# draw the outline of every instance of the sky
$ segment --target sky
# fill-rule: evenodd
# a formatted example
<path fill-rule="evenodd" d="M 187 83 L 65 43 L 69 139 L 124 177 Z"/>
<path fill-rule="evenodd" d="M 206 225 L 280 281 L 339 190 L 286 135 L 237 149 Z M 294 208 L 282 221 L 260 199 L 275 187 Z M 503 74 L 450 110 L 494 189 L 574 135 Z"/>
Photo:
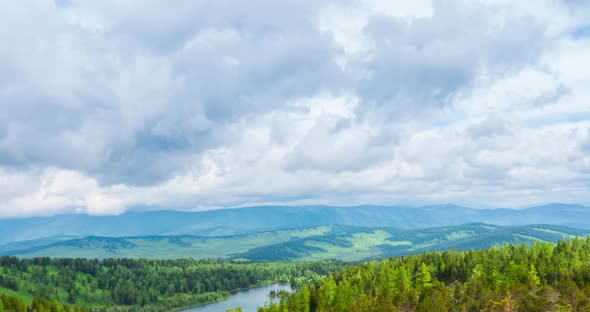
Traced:
<path fill-rule="evenodd" d="M 199 210 L 269 204 L 286 205 L 322 204 L 333 205 L 377 204 L 382 205 L 452 203 L 476 207 L 521 207 L 550 202 L 590 204 L 590 5 L 588 1 L 433 0 L 399 1 L 362 0 L 304 1 L 100 0 L 31 0 L 27 1 L 0 1 L 0 217 L 53 215 L 71 213 L 110 215 L 132 210 L 159 209 Z"/>

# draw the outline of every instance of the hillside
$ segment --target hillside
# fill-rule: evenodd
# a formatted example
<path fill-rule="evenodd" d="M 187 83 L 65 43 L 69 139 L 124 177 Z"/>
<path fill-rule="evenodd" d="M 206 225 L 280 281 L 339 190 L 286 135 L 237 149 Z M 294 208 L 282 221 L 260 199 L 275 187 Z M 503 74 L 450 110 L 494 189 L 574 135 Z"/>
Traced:
<path fill-rule="evenodd" d="M 320 236 L 332 230 L 331 226 L 318 226 L 320 227 L 268 231 L 238 235 L 214 237 L 207 237 L 186 235 L 168 236 L 149 236 L 121 237 L 117 238 L 96 236 L 67 240 L 33 247 L 28 247 L 33 243 L 28 241 L 24 246 L 20 246 L 16 243 L 10 243 L 11 249 L 0 247 L 0 255 L 15 255 L 21 257 L 35 257 L 40 256 L 78 258 L 151 258 L 167 259 L 180 258 L 225 258 L 233 253 L 246 252 L 252 248 L 263 246 L 276 242 L 282 242 L 304 237 Z"/>
<path fill-rule="evenodd" d="M 200 305 L 225 299 L 237 290 L 274 282 L 301 284 L 317 281 L 332 272 L 340 270 L 345 264 L 335 261 L 297 262 L 284 263 L 268 262 L 263 263 L 233 262 L 217 260 L 199 260 L 189 259 L 167 260 L 133 259 L 69 259 L 65 258 L 53 259 L 46 258 L 20 259 L 13 257 L 0 257 L 0 303 L 3 295 L 18 298 L 22 306 L 27 305 L 29 309 L 12 309 L 8 306 L 5 312 L 78 312 L 78 309 L 64 311 L 56 307 L 49 309 L 35 309 L 35 298 L 41 297 L 62 304 L 66 303 L 90 309 L 95 312 L 161 312 L 177 311 L 184 307 Z"/>
<path fill-rule="evenodd" d="M 37 257 L 41 256 L 81 258 L 187 258 L 215 258 L 275 261 L 337 259 L 347 261 L 358 261 L 372 258 L 403 255 L 422 252 L 426 250 L 443 250 L 455 248 L 459 250 L 478 249 L 509 243 L 530 243 L 534 241 L 554 242 L 566 238 L 589 235 L 590 231 L 561 226 L 537 225 L 506 227 L 475 223 L 456 226 L 409 230 L 387 227 L 374 228 L 342 226 L 325 226 L 267 231 L 239 235 L 208 237 L 184 235 L 174 236 L 150 236 L 113 238 L 96 236 L 52 242 L 44 245 L 28 241 L 22 247 L 15 243 L 10 243 L 10 248 L 0 247 L 3 255 L 15 255 L 21 257 Z"/>
<path fill-rule="evenodd" d="M 467 224 L 458 226 L 410 230 L 390 228 L 335 230 L 327 235 L 303 238 L 256 248 L 244 253 L 234 255 L 233 259 L 264 260 L 305 260 L 338 259 L 346 261 L 357 261 L 375 258 L 406 255 L 428 251 L 455 249 L 459 250 L 480 249 L 507 244 L 531 243 L 535 241 L 554 242 L 563 239 L 579 236 L 586 236 L 590 234 L 590 230 L 582 230 L 560 226 L 536 225 L 505 227 L 483 224 Z"/>
<path fill-rule="evenodd" d="M 542 224 L 563 225 L 581 228 L 590 228 L 590 208 L 578 205 L 553 204 L 521 210 L 509 209 L 475 209 L 451 205 L 414 207 L 402 206 L 365 206 L 343 207 L 317 206 L 265 206 L 195 212 L 167 211 L 132 212 L 117 216 L 61 215 L 57 216 L 13 219 L 0 219 L 0 244 L 11 242 L 61 236 L 83 237 L 88 236 L 106 236 L 110 237 L 164 235 L 182 235 L 215 236 L 240 234 L 275 229 L 308 227 L 324 225 L 343 225 L 367 227 L 391 227 L 411 229 L 457 225 L 476 222 L 509 226 L 513 225 Z"/>
<path fill-rule="evenodd" d="M 485 311 L 489 312 L 514 311 L 590 311 L 590 238 L 561 241 L 557 244 L 537 243 L 525 248 L 513 245 L 477 251 L 462 252 L 456 251 L 434 252 L 370 262 L 348 267 L 332 274 L 326 279 L 301 288 L 295 293 L 284 296 L 279 303 L 262 308 L 260 312 L 305 311 L 313 312 L 318 311 L 346 312 L 365 311 Z"/>

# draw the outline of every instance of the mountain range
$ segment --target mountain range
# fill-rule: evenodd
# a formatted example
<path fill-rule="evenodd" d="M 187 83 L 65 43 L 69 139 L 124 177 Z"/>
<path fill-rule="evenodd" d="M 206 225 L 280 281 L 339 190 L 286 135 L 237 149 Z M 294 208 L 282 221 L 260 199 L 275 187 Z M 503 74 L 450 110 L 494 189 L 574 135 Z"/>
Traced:
<path fill-rule="evenodd" d="M 337 259 L 347 261 L 359 261 L 374 258 L 397 256 L 418 253 L 428 250 L 446 250 L 455 248 L 459 250 L 480 249 L 510 243 L 531 243 L 535 241 L 553 242 L 564 239 L 589 235 L 590 231 L 553 225 L 500 226 L 478 223 L 464 225 L 410 230 L 387 227 L 370 228 L 333 225 L 257 232 L 245 234 L 214 237 L 186 235 L 163 236 L 109 237 L 92 236 L 74 239 L 62 238 L 52 241 L 44 239 L 0 246 L 0 255 L 13 255 L 21 257 L 37 257 L 41 256 L 79 258 L 219 258 L 239 260 L 276 261 Z"/>
<path fill-rule="evenodd" d="M 193 212 L 167 210 L 161 211 L 131 212 L 116 216 L 94 216 L 82 214 L 61 215 L 45 217 L 0 219 L 0 244 L 6 244 L 11 242 L 42 239 L 57 241 L 67 238 L 80 238 L 88 236 L 122 237 L 135 236 L 168 235 L 224 236 L 289 228 L 311 227 L 326 225 L 340 225 L 362 227 L 390 227 L 404 229 L 415 229 L 458 225 L 477 222 L 505 226 L 536 224 L 560 225 L 578 228 L 590 228 L 590 207 L 565 204 L 550 204 L 526 209 L 476 209 L 452 205 L 442 205 L 417 207 L 401 206 L 359 206 L 345 207 L 323 206 L 262 206 Z"/>

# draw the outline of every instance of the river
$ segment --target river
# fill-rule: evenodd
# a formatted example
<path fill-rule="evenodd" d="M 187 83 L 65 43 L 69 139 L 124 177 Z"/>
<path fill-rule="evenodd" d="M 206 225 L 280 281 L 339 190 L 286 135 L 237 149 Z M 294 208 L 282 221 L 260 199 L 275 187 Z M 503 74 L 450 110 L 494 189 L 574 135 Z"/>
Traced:
<path fill-rule="evenodd" d="M 271 290 L 284 290 L 291 291 L 293 290 L 290 285 L 286 284 L 269 284 L 271 285 L 244 290 L 240 290 L 227 299 L 222 301 L 202 306 L 195 307 L 184 310 L 181 312 L 225 312 L 227 309 L 241 307 L 243 312 L 256 312 L 258 307 L 262 306 L 266 303 L 271 301 L 271 299 L 268 295 Z"/>

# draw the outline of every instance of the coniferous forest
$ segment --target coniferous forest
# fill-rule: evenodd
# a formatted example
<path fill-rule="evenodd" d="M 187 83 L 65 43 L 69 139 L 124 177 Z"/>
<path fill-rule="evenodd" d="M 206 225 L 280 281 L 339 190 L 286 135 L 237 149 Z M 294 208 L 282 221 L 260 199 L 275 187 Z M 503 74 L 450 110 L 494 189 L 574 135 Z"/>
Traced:
<path fill-rule="evenodd" d="M 169 311 L 226 299 L 232 291 L 277 281 L 288 282 L 299 289 L 292 294 L 281 292 L 278 303 L 259 308 L 259 312 L 304 312 L 385 311 L 590 311 L 590 238 L 561 241 L 556 244 L 536 242 L 531 245 L 507 245 L 484 250 L 431 252 L 403 257 L 348 264 L 336 261 L 284 262 L 247 262 L 181 259 L 176 260 L 110 259 L 103 260 L 0 257 L 0 311 L 32 312 L 121 311 Z"/>
<path fill-rule="evenodd" d="M 290 283 L 295 286 L 316 281 L 330 273 L 342 268 L 343 264 L 337 261 L 300 262 L 282 263 L 230 262 L 219 260 L 203 260 L 183 259 L 173 260 L 121 259 L 90 260 L 86 259 L 56 259 L 44 258 L 22 259 L 14 257 L 0 257 L 0 290 L 4 289 L 22 298 L 3 297 L 5 311 L 22 311 L 25 306 L 31 307 L 33 311 L 41 312 L 36 306 L 53 306 L 52 312 L 69 311 L 58 303 L 90 308 L 101 311 L 137 310 L 148 311 L 166 311 L 214 302 L 227 298 L 232 291 L 252 287 L 271 282 L 281 282 Z"/>
<path fill-rule="evenodd" d="M 294 293 L 283 297 L 279 303 L 259 309 L 259 312 L 288 312 L 399 311 L 585 311 L 590 311 L 590 238 L 561 241 L 557 244 L 545 243 L 535 243 L 531 246 L 521 245 L 508 245 L 485 250 L 461 252 L 454 251 L 434 252 L 370 262 L 348 267 L 331 275 L 321 282 L 304 286 Z"/>

